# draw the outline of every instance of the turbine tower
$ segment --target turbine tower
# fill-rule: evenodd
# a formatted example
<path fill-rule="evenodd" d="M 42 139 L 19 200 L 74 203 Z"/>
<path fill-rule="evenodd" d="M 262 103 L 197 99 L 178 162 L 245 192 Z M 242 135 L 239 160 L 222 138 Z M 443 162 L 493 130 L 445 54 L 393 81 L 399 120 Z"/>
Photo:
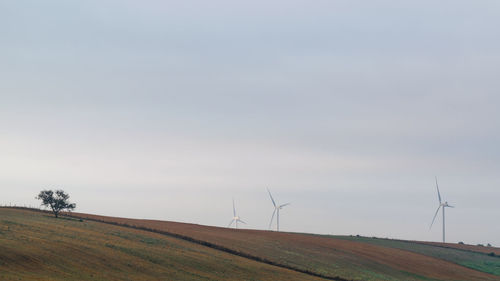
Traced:
<path fill-rule="evenodd" d="M 229 224 L 228 227 L 230 227 L 233 223 L 234 221 L 235 225 L 235 229 L 239 228 L 238 227 L 238 222 L 240 222 L 246 224 L 244 221 L 243 222 L 239 216 L 237 216 L 235 208 L 234 197 L 233 199 L 233 218 Z"/>
<path fill-rule="evenodd" d="M 445 243 L 445 208 L 447 207 L 454 208 L 454 206 L 449 205 L 447 201 L 446 201 L 443 203 L 441 198 L 437 180 L 437 176 L 435 180 L 436 181 L 436 185 L 438 196 L 439 201 L 439 205 L 437 209 L 434 217 L 431 224 L 429 229 L 431 229 L 432 226 L 438 214 L 440 208 L 442 208 L 442 214 L 443 218 L 442 225 L 443 223 L 442 230 L 442 235 L 443 243 Z"/>
<path fill-rule="evenodd" d="M 269 226 L 269 230 L 270 229 L 274 218 L 275 212 L 277 216 L 277 230 L 279 233 L 279 213 L 282 208 L 288 205 L 290 205 L 290 203 L 283 204 L 281 205 L 277 205 L 272 196 L 269 190 L 270 189 L 267 189 L 270 197 L 274 206 L 274 209 Z"/>

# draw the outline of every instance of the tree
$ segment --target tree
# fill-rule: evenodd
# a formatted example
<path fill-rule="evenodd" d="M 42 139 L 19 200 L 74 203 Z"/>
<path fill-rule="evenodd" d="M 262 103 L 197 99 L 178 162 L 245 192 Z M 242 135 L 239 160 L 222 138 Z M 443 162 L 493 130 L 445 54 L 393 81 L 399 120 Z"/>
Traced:
<path fill-rule="evenodd" d="M 69 195 L 62 190 L 54 190 L 56 191 L 48 190 L 43 190 L 37 195 L 36 199 L 42 200 L 42 205 L 45 206 L 50 207 L 56 218 L 58 218 L 59 212 L 66 209 L 68 210 L 72 210 L 76 208 L 76 203 L 68 203 Z"/>

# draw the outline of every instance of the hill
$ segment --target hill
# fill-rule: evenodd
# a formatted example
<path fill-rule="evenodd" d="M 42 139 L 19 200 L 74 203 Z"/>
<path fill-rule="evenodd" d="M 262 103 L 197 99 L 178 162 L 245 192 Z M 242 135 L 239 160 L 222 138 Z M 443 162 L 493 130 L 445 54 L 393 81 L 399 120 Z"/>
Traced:
<path fill-rule="evenodd" d="M 84 214 L 72 214 L 75 216 L 100 221 L 151 230 L 193 241 L 240 254 L 248 257 L 307 272 L 311 272 L 325 277 L 361 280 L 500 280 L 500 257 L 491 257 L 484 253 L 468 251 L 432 245 L 423 245 L 410 241 L 385 240 L 389 242 L 400 242 L 400 244 L 390 243 L 383 244 L 384 239 L 363 239 L 303 234 L 253 230 L 232 229 L 163 221 L 116 218 Z M 416 245 L 421 246 L 415 251 Z"/>
<path fill-rule="evenodd" d="M 321 280 L 308 275 L 240 257 L 183 240 L 151 232 L 89 221 L 81 221 L 77 219 L 62 218 L 56 219 L 45 213 L 18 209 L 0 208 L 0 280 L 177 280 Z"/>
<path fill-rule="evenodd" d="M 25 210 L 0 208 L 0 280 L 103 280 L 323 280 L 327 279 L 336 280 L 500 280 L 500 258 L 483 253 L 471 246 L 466 250 L 407 241 L 344 236 L 331 236 L 251 230 L 231 229 L 172 222 L 118 218 L 76 213 L 71 214 L 71 218 L 57 220 L 44 213 Z"/>

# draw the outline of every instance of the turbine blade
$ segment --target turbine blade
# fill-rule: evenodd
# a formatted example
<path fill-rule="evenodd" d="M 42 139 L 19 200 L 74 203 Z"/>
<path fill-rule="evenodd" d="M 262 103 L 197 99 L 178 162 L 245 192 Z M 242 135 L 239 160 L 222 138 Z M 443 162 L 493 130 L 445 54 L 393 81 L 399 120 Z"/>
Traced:
<path fill-rule="evenodd" d="M 268 188 L 267 190 L 274 206 L 276 207 L 276 204 Z"/>
<path fill-rule="evenodd" d="M 227 227 L 230 227 L 233 223 L 233 222 L 236 220 L 232 219 Z"/>
<path fill-rule="evenodd" d="M 240 219 L 237 220 L 242 223 L 246 224 L 248 224 Z"/>
<path fill-rule="evenodd" d="M 233 213 L 234 217 L 236 217 L 236 213 L 235 208 L 234 197 L 233 200 Z"/>
<path fill-rule="evenodd" d="M 439 189 L 438 184 L 437 177 L 435 177 L 436 184 L 438 195 L 439 203 L 441 204 L 442 202 Z"/>
<path fill-rule="evenodd" d="M 283 204 L 278 207 L 281 208 L 291 204 L 292 203 L 285 203 L 287 204 Z"/>
<path fill-rule="evenodd" d="M 275 208 L 272 215 L 271 220 L 269 224 L 269 227 L 268 227 L 270 230 L 274 217 L 274 216 L 276 212 L 276 208 Z"/>
<path fill-rule="evenodd" d="M 434 222 L 436 217 L 437 217 L 438 212 L 441 207 L 441 204 L 437 209 L 434 217 L 433 218 L 433 219 L 431 224 L 429 228 L 430 230 Z"/>

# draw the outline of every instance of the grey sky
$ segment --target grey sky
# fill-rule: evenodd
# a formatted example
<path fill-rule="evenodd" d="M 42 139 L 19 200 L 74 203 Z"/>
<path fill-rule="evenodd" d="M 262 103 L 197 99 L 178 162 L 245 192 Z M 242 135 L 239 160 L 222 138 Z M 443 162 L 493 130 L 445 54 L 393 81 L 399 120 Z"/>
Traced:
<path fill-rule="evenodd" d="M 118 216 L 163 219 L 224 226 L 231 220 L 231 199 L 234 195 L 239 214 L 253 228 L 266 229 L 273 209 L 266 192 L 268 186 L 280 202 L 293 202 L 281 212 L 281 229 L 291 231 L 363 235 L 439 241 L 441 219 L 430 232 L 427 228 L 438 205 L 433 176 L 438 175 L 443 197 L 458 208 L 447 210 L 447 240 L 500 245 L 499 203 L 500 195 L 500 116 L 498 112 L 500 81 L 500 1 L 253 1 L 249 2 L 221 1 L 62 1 L 0 1 L 0 185 L 3 191 L 0 203 L 37 204 L 34 197 L 41 188 L 63 188 L 69 192 L 79 211 Z"/>

